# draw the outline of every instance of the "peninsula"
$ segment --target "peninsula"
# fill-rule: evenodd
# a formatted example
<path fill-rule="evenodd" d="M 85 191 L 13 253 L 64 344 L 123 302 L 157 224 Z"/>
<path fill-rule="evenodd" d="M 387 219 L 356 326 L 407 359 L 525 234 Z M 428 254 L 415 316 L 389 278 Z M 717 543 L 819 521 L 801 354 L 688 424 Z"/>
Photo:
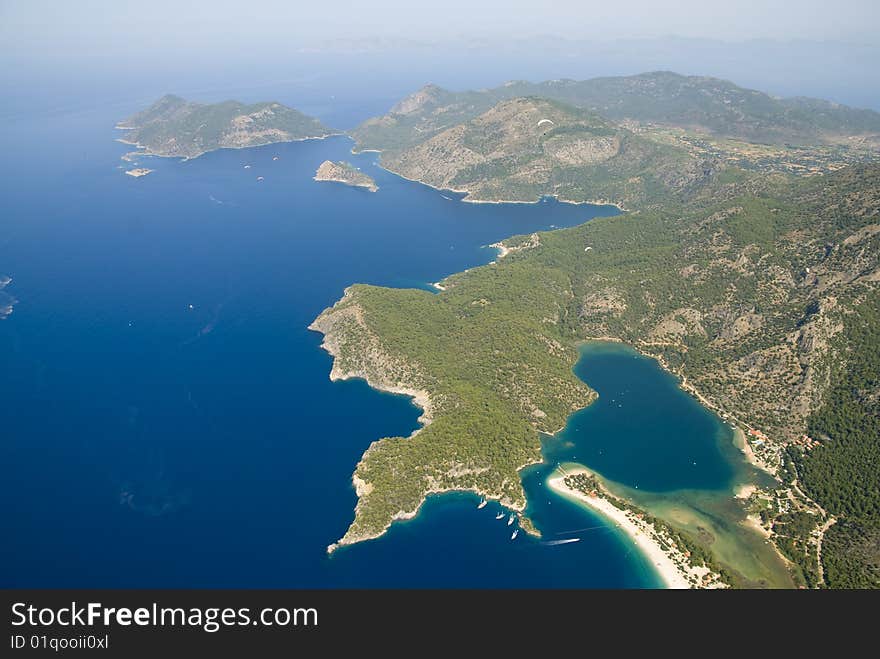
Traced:
<path fill-rule="evenodd" d="M 379 189 L 374 180 L 368 175 L 362 172 L 351 164 L 347 162 L 333 162 L 326 159 L 319 167 L 314 178 L 317 181 L 329 181 L 342 183 L 354 187 L 359 187 L 367 189 L 371 192 L 375 192 Z"/>
<path fill-rule="evenodd" d="M 414 515 L 428 493 L 470 489 L 520 511 L 525 502 L 518 470 L 541 459 L 539 434 L 557 432 L 571 412 L 591 403 L 596 394 L 572 373 L 579 341 L 602 337 L 623 341 L 652 356 L 727 421 L 747 433 L 750 451 L 773 475 L 775 485 L 750 489 L 742 503 L 789 561 L 794 580 L 805 585 L 838 587 L 875 583 L 870 547 L 880 536 L 877 501 L 868 494 L 879 489 L 876 396 L 880 326 L 880 167 L 866 164 L 815 177 L 760 174 L 716 177 L 683 196 L 650 203 L 637 213 L 597 219 L 578 227 L 503 240 L 507 253 L 497 263 L 448 277 L 441 292 L 354 285 L 310 326 L 324 334 L 324 346 L 334 357 L 332 378 L 361 377 L 377 388 L 412 394 L 425 411 L 425 425 L 411 438 L 387 438 L 374 442 L 359 461 L 353 478 L 359 498 L 353 521 L 341 545 L 380 535 L 394 520 Z M 747 585 L 728 556 L 715 555 L 710 541 L 691 536 L 724 571 L 726 584 Z"/>
<path fill-rule="evenodd" d="M 195 158 L 207 152 L 223 148 L 244 148 L 275 143 L 324 138 L 337 133 L 316 119 L 276 102 L 264 102 L 249 105 L 232 100 L 214 104 L 200 104 L 172 95 L 166 95 L 144 110 L 135 114 L 119 123 L 116 128 L 127 131 L 121 142 L 138 146 L 144 155 Z"/>

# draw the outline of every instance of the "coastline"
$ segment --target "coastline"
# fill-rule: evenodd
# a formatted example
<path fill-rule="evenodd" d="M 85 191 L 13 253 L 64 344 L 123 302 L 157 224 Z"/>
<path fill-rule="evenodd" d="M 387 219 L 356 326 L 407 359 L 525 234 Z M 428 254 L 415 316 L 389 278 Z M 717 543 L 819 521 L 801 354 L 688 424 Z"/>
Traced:
<path fill-rule="evenodd" d="M 753 467 L 778 480 L 777 472 L 774 468 L 754 452 L 746 435 L 746 430 L 752 430 L 752 426 L 742 420 L 733 413 L 723 409 L 704 396 L 695 385 L 691 384 L 686 377 L 669 366 L 668 362 L 662 356 L 647 351 L 645 347 L 651 344 L 644 341 L 632 342 L 613 336 L 599 336 L 578 341 L 577 346 L 592 342 L 600 342 L 619 343 L 631 348 L 644 357 L 655 360 L 663 370 L 676 378 L 680 389 L 692 397 L 704 408 L 718 417 L 722 423 L 732 431 L 733 437 L 731 443 L 738 451 L 746 462 Z M 737 488 L 750 487 L 762 489 L 750 481 L 746 483 L 738 483 Z"/>
<path fill-rule="evenodd" d="M 324 334 L 321 346 L 333 359 L 329 377 L 332 382 L 350 379 L 363 379 L 371 388 L 388 393 L 410 396 L 413 404 L 423 410 L 418 420 L 420 425 L 409 436 L 414 437 L 432 422 L 435 406 L 428 391 L 402 383 L 383 380 L 363 369 L 344 369 L 340 364 L 340 347 L 333 337 L 334 324 L 337 320 L 328 311 L 324 312 L 309 325 L 307 329 Z M 496 502 L 516 515 L 519 528 L 530 535 L 539 537 L 540 533 L 529 518 L 524 515 L 527 502 L 523 493 L 522 501 L 514 501 L 505 495 L 475 487 L 466 488 L 456 487 L 433 487 L 424 491 L 418 505 L 412 510 L 398 510 L 382 529 L 360 534 L 350 534 L 350 529 L 337 541 L 327 546 L 326 550 L 329 556 L 341 547 L 380 537 L 389 529 L 394 522 L 407 520 L 416 517 L 429 496 L 452 492 L 468 492 Z M 375 440 L 362 454 L 352 475 L 352 483 L 358 499 L 355 509 L 355 519 L 359 508 L 363 505 L 364 497 L 372 491 L 373 485 L 358 476 L 358 469 L 374 447 L 383 440 Z M 353 305 L 338 312 L 359 318 L 359 307 Z M 528 466 L 542 462 L 540 456 L 536 455 L 534 460 L 520 466 L 518 472 Z M 342 298 L 337 304 L 350 299 L 350 292 L 347 288 Z"/>
<path fill-rule="evenodd" d="M 743 428 L 750 431 L 754 428 L 739 418 L 733 413 L 725 410 L 704 396 L 696 387 L 688 381 L 686 376 L 670 367 L 662 355 L 653 354 L 645 350 L 646 342 L 630 343 L 617 339 L 611 339 L 620 341 L 630 346 L 644 356 L 656 360 L 663 370 L 669 373 L 677 378 L 681 389 L 693 397 L 705 408 L 720 418 L 733 432 L 733 444 L 742 454 L 749 464 L 777 479 L 776 471 L 772 466 L 755 454 L 747 439 Z"/>
<path fill-rule="evenodd" d="M 763 472 L 776 480 L 777 478 L 771 468 L 752 452 L 743 428 L 750 428 L 748 424 L 733 425 L 740 420 L 733 415 L 720 409 L 701 395 L 694 385 L 688 383 L 683 387 L 683 377 L 669 366 L 661 357 L 645 351 L 643 345 L 631 343 L 617 337 L 605 336 L 598 336 L 576 343 L 580 345 L 593 342 L 605 342 L 625 345 L 635 350 L 644 357 L 656 360 L 664 371 L 676 377 L 680 389 L 690 395 L 705 409 L 719 417 L 719 421 L 731 431 L 733 436 L 729 443 L 739 456 L 739 460 L 755 469 L 750 474 L 743 472 L 732 481 L 729 497 L 739 501 L 744 517 L 736 523 L 760 535 L 762 539 L 768 541 L 773 554 L 786 566 L 791 562 L 776 543 L 774 534 L 764 525 L 756 514 L 750 513 L 747 505 L 751 497 L 756 494 L 767 494 L 772 492 L 772 487 L 762 483 L 757 472 Z M 639 504 L 606 491 L 605 494 L 611 498 L 618 498 L 649 514 L 657 515 Z M 579 473 L 596 476 L 587 469 L 569 470 L 567 475 L 575 475 Z M 589 505 L 594 503 L 595 499 L 580 496 L 579 500 Z M 570 493 L 575 497 L 583 494 L 576 490 Z M 612 512 L 623 513 L 617 508 L 612 506 Z M 560 479 L 560 486 L 569 490 Z M 720 587 L 713 582 L 709 587 Z M 793 587 L 789 583 L 781 587 Z"/>
<path fill-rule="evenodd" d="M 662 355 L 656 355 L 645 350 L 646 342 L 631 343 L 617 337 L 603 336 L 580 341 L 579 345 L 591 342 L 606 342 L 619 343 L 630 347 L 644 357 L 655 360 L 663 370 L 676 378 L 680 389 L 695 399 L 701 406 L 715 415 L 732 431 L 733 437 L 731 443 L 742 455 L 745 461 L 750 465 L 776 479 L 777 475 L 774 469 L 754 453 L 743 428 L 751 430 L 751 426 L 740 419 L 730 412 L 724 410 L 701 394 L 697 387 L 689 382 L 685 376 L 670 367 Z M 737 492 L 750 488 L 760 489 L 757 485 L 751 482 L 737 484 Z M 749 498 L 739 496 L 735 491 L 736 498 Z"/>
<path fill-rule="evenodd" d="M 327 342 L 326 337 L 320 346 L 334 358 L 329 377 L 332 382 L 354 379 L 362 379 L 372 388 L 383 392 L 410 397 L 413 404 L 422 411 L 418 419 L 420 426 L 411 433 L 410 437 L 414 436 L 433 421 L 433 411 L 434 407 L 428 391 L 388 382 L 380 382 L 365 372 L 345 371 L 338 366 L 338 354 L 334 352 L 335 348 Z M 323 331 L 310 325 L 308 329 L 321 332 Z"/>
<path fill-rule="evenodd" d="M 487 500 L 496 502 L 502 507 L 515 515 L 519 529 L 534 537 L 540 537 L 540 533 L 524 514 L 525 504 L 517 504 L 476 488 L 433 488 L 425 492 L 416 509 L 411 511 L 399 511 L 393 515 L 388 524 L 382 529 L 372 533 L 349 537 L 348 533 L 335 542 L 327 546 L 326 551 L 329 557 L 340 548 L 379 538 L 383 536 L 395 522 L 410 520 L 418 516 L 428 497 L 450 493 L 463 493 L 474 494 Z M 361 479 L 355 474 L 351 479 L 359 499 L 362 493 L 366 494 L 373 487 Z"/>
<path fill-rule="evenodd" d="M 546 484 L 557 493 L 601 514 L 623 532 L 649 562 L 666 588 L 724 587 L 715 573 L 703 565 L 695 566 L 690 563 L 688 550 L 676 544 L 667 528 L 642 521 L 643 513 L 624 499 L 614 503 L 619 498 L 603 489 L 601 495 L 593 497 L 564 483 L 565 476 L 581 474 L 593 475 L 585 468 L 561 476 L 558 469 Z M 363 324 L 363 313 L 358 304 L 339 304 L 352 301 L 351 291 L 347 288 L 344 296 L 333 308 L 325 310 L 308 328 L 320 332 L 324 335 L 321 347 L 334 358 L 329 378 L 334 381 L 355 378 L 364 379 L 370 387 L 380 391 L 410 396 L 414 404 L 421 408 L 420 426 L 413 431 L 412 436 L 418 433 L 433 420 L 434 405 L 427 387 L 421 387 L 417 372 L 403 381 L 389 381 L 382 368 L 370 368 L 371 363 L 386 363 L 391 356 L 385 356 L 377 337 L 368 340 L 370 357 L 365 360 L 357 359 L 353 361 L 344 359 L 338 324 L 354 322 L 369 335 L 373 334 Z M 380 537 L 396 522 L 411 519 L 417 516 L 428 496 L 451 492 L 471 492 L 499 503 L 517 514 L 520 528 L 530 534 L 539 535 L 530 520 L 523 515 L 528 501 L 515 501 L 501 494 L 468 487 L 432 487 L 422 492 L 417 504 L 408 509 L 402 509 L 390 516 L 382 528 L 349 530 L 337 541 L 327 546 L 327 553 L 331 554 L 341 547 Z M 372 443 L 362 455 L 352 475 L 352 483 L 358 497 L 355 509 L 355 521 L 366 503 L 373 486 L 359 476 L 359 470 L 380 440 Z M 658 359 L 665 371 L 676 374 Z M 613 338 L 618 343 L 626 342 Z M 657 358 L 638 350 L 649 357 Z"/>
<path fill-rule="evenodd" d="M 208 153 L 225 149 L 238 150 L 268 146 L 274 144 L 281 144 L 299 142 L 314 140 L 322 140 L 346 134 L 342 132 L 336 132 L 323 135 L 272 141 L 259 144 L 254 144 L 239 146 L 222 146 L 215 148 L 202 151 L 194 155 L 168 154 L 160 153 L 153 151 L 146 146 L 142 144 L 121 138 L 115 138 L 115 141 L 143 150 L 138 155 L 153 157 L 170 158 L 180 158 L 184 161 L 193 160 L 202 156 Z M 114 129 L 121 130 L 135 130 L 135 127 L 119 126 L 118 124 Z"/>
<path fill-rule="evenodd" d="M 361 327 L 373 341 L 373 353 L 383 355 L 377 337 L 366 329 L 363 319 L 363 311 L 357 303 L 349 304 L 352 299 L 352 289 L 349 287 L 344 290 L 343 296 L 331 307 L 325 310 L 308 325 L 307 329 L 322 334 L 323 338 L 320 347 L 331 356 L 332 362 L 329 379 L 335 381 L 359 378 L 365 380 L 369 386 L 377 390 L 400 395 L 410 396 L 413 403 L 423 411 L 418 420 L 420 427 L 411 433 L 412 437 L 432 422 L 435 406 L 428 391 L 413 385 L 381 379 L 374 374 L 368 373 L 365 369 L 355 370 L 351 368 L 345 369 L 340 365 L 341 357 L 340 346 L 334 333 L 335 326 L 340 319 L 351 320 Z"/>
<path fill-rule="evenodd" d="M 545 199 L 554 199 L 556 202 L 576 206 L 611 206 L 616 208 L 622 213 L 628 212 L 627 209 L 618 203 L 607 200 L 595 200 L 575 201 L 562 198 L 554 194 L 542 195 L 538 200 L 487 200 L 470 198 L 466 196 L 461 199 L 462 202 L 476 204 L 539 204 Z M 448 190 L 455 193 L 469 195 L 470 193 L 466 190 L 459 190 L 442 188 L 438 188 L 417 179 L 406 179 L 420 183 L 437 190 Z"/>
<path fill-rule="evenodd" d="M 377 192 L 379 188 L 374 184 L 353 183 L 349 181 L 339 178 L 319 178 L 316 176 L 312 179 L 319 182 L 328 182 L 344 184 L 350 187 L 365 189 L 371 192 Z"/>
<path fill-rule="evenodd" d="M 614 505 L 612 495 L 593 498 L 566 485 L 563 477 L 555 473 L 546 484 L 557 493 L 584 505 L 610 519 L 642 553 L 667 588 L 724 587 L 708 567 L 691 565 L 688 559 L 690 554 L 669 541 L 668 532 L 661 525 L 658 530 L 642 521 L 640 512 L 621 509 Z M 432 403 L 429 391 L 412 384 L 423 384 L 417 379 L 408 378 L 410 382 L 389 382 L 386 374 L 369 366 L 376 359 L 366 359 L 367 367 L 359 360 L 341 360 L 340 348 L 333 336 L 335 320 L 327 309 L 308 327 L 325 335 L 321 347 L 334 358 L 330 376 L 331 380 L 362 378 L 375 390 L 411 396 L 414 404 L 422 408 L 421 427 L 414 430 L 413 435 L 421 431 L 434 417 L 430 412 Z M 329 555 L 340 547 L 380 537 L 396 522 L 411 519 L 417 516 L 428 496 L 450 492 L 472 492 L 498 502 L 516 512 L 523 530 L 530 533 L 530 523 L 523 514 L 526 502 L 503 501 L 496 495 L 476 489 L 451 487 L 428 489 L 422 492 L 418 504 L 408 510 L 398 510 L 381 529 L 375 528 L 346 534 L 326 548 Z M 355 520 L 360 510 L 373 486 L 358 476 L 358 472 L 376 441 L 362 455 L 351 478 L 358 497 Z M 682 389 L 694 395 L 706 408 L 718 413 L 717 407 L 707 403 L 689 383 L 655 355 L 647 353 L 644 346 L 630 344 L 639 352 L 658 361 L 664 370 L 676 376 Z M 504 244 L 506 239 L 489 245 L 499 251 L 498 259 L 531 245 L 517 245 L 511 248 Z M 337 315 L 354 313 L 357 318 L 357 308 L 337 309 Z M 443 285 L 438 282 L 430 284 L 437 290 L 443 290 Z M 629 343 L 614 337 L 601 337 L 623 343 Z M 349 297 L 347 289 L 346 293 L 334 308 Z M 573 473 L 590 473 L 585 469 Z M 342 366 L 342 361 L 350 362 Z"/>
<path fill-rule="evenodd" d="M 528 241 L 514 246 L 508 246 L 505 242 L 511 238 L 504 239 L 495 243 L 488 245 L 488 247 L 494 248 L 499 251 L 493 264 L 512 253 L 531 249 L 540 246 L 540 234 L 536 232 L 530 235 Z"/>
<path fill-rule="evenodd" d="M 611 522 L 628 537 L 652 566 L 667 589 L 688 589 L 701 586 L 704 575 L 709 573 L 708 568 L 684 567 L 687 557 L 676 548 L 668 553 L 662 548 L 652 529 L 633 513 L 616 507 L 602 494 L 592 497 L 568 486 L 564 481 L 565 477 L 581 474 L 594 476 L 586 467 L 567 471 L 559 467 L 547 481 L 547 486 L 555 492 L 598 513 Z M 670 554 L 677 553 L 678 563 Z"/>
<path fill-rule="evenodd" d="M 562 198 L 555 194 L 541 195 L 538 199 L 532 200 L 480 199 L 471 197 L 471 192 L 466 189 L 459 189 L 438 187 L 420 179 L 409 177 L 384 165 L 380 156 L 377 160 L 378 167 L 407 181 L 418 183 L 440 192 L 446 191 L 465 196 L 458 200 L 465 203 L 480 204 L 518 204 L 535 205 L 540 203 L 546 198 L 551 198 L 560 203 L 578 206 L 611 206 L 616 208 L 622 213 L 629 212 L 624 206 L 617 202 L 602 199 L 594 200 L 575 201 Z M 357 149 L 356 144 L 351 150 L 351 154 L 368 153 L 382 153 L 381 149 Z"/>
<path fill-rule="evenodd" d="M 425 491 L 417 507 L 413 510 L 399 510 L 382 529 L 371 533 L 351 536 L 347 533 L 326 547 L 327 555 L 332 555 L 338 548 L 381 537 L 396 522 L 415 518 L 429 496 L 453 492 L 472 493 L 498 503 L 515 514 L 520 528 L 527 533 L 534 536 L 541 536 L 539 532 L 524 514 L 526 502 L 518 503 L 496 493 L 489 492 L 478 488 L 432 488 Z M 364 373 L 347 372 L 337 367 L 337 358 L 332 345 L 326 345 L 326 335 L 321 347 L 329 353 L 334 359 L 330 375 L 331 382 L 352 379 L 364 379 L 372 389 L 394 394 L 410 396 L 413 404 L 423 410 L 418 420 L 420 425 L 411 433 L 410 438 L 421 431 L 433 421 L 433 406 L 428 392 L 385 382 L 378 382 Z M 382 440 L 375 440 L 364 452 L 358 462 L 352 475 L 352 484 L 358 499 L 355 509 L 355 514 L 363 499 L 373 488 L 372 484 L 360 478 L 357 473 L 357 469 L 367 456 L 374 445 Z M 310 325 L 309 329 L 316 331 L 323 331 Z M 530 465 L 537 462 L 521 465 L 520 470 Z"/>
<path fill-rule="evenodd" d="M 498 252 L 496 260 L 499 260 L 510 254 L 512 250 L 503 243 L 503 241 L 498 241 L 487 246 L 491 248 L 495 248 Z"/>

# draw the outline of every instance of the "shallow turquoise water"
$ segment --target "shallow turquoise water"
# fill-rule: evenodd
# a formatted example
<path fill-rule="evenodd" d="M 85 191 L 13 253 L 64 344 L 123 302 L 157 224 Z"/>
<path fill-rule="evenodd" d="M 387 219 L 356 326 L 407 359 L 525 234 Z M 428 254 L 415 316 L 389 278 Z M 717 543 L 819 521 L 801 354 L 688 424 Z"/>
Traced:
<path fill-rule="evenodd" d="M 605 478 L 632 491 L 643 491 L 655 500 L 665 494 L 718 492 L 722 496 L 733 484 L 737 456 L 730 448 L 731 430 L 680 388 L 676 379 L 661 369 L 655 361 L 622 344 L 593 342 L 581 346 L 581 357 L 574 368 L 576 374 L 598 392 L 599 397 L 592 405 L 571 415 L 564 429 L 553 436 L 545 436 L 543 444 L 544 463 L 524 470 L 523 480 L 528 499 L 528 513 L 543 532 L 545 542 L 578 537 L 581 543 L 595 544 L 613 534 L 628 556 L 635 556 L 632 542 L 605 525 L 602 518 L 554 493 L 544 483 L 560 463 L 582 463 Z"/>

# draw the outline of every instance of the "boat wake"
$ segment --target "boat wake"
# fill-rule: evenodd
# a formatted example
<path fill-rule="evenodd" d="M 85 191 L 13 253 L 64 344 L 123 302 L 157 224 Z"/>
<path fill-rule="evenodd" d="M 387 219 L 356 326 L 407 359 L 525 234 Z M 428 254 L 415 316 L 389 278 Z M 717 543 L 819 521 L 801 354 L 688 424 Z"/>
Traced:
<path fill-rule="evenodd" d="M 568 539 L 564 539 L 548 541 L 542 542 L 543 545 L 548 546 L 553 546 L 579 542 L 582 538 L 570 538 Z"/>

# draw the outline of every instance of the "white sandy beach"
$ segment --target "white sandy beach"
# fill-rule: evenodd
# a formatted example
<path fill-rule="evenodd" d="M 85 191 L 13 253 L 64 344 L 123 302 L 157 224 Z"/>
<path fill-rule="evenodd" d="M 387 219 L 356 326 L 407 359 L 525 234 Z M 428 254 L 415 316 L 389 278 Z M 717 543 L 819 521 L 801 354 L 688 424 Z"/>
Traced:
<path fill-rule="evenodd" d="M 557 471 L 547 482 L 548 486 L 556 492 L 567 498 L 580 502 L 609 519 L 628 536 L 655 568 L 668 589 L 688 589 L 692 586 L 686 575 L 646 530 L 646 525 L 631 514 L 621 510 L 601 496 L 593 497 L 567 486 L 564 482 L 564 476 Z M 575 475 L 581 473 L 589 474 L 591 472 L 583 470 L 567 470 L 566 475 Z"/>

